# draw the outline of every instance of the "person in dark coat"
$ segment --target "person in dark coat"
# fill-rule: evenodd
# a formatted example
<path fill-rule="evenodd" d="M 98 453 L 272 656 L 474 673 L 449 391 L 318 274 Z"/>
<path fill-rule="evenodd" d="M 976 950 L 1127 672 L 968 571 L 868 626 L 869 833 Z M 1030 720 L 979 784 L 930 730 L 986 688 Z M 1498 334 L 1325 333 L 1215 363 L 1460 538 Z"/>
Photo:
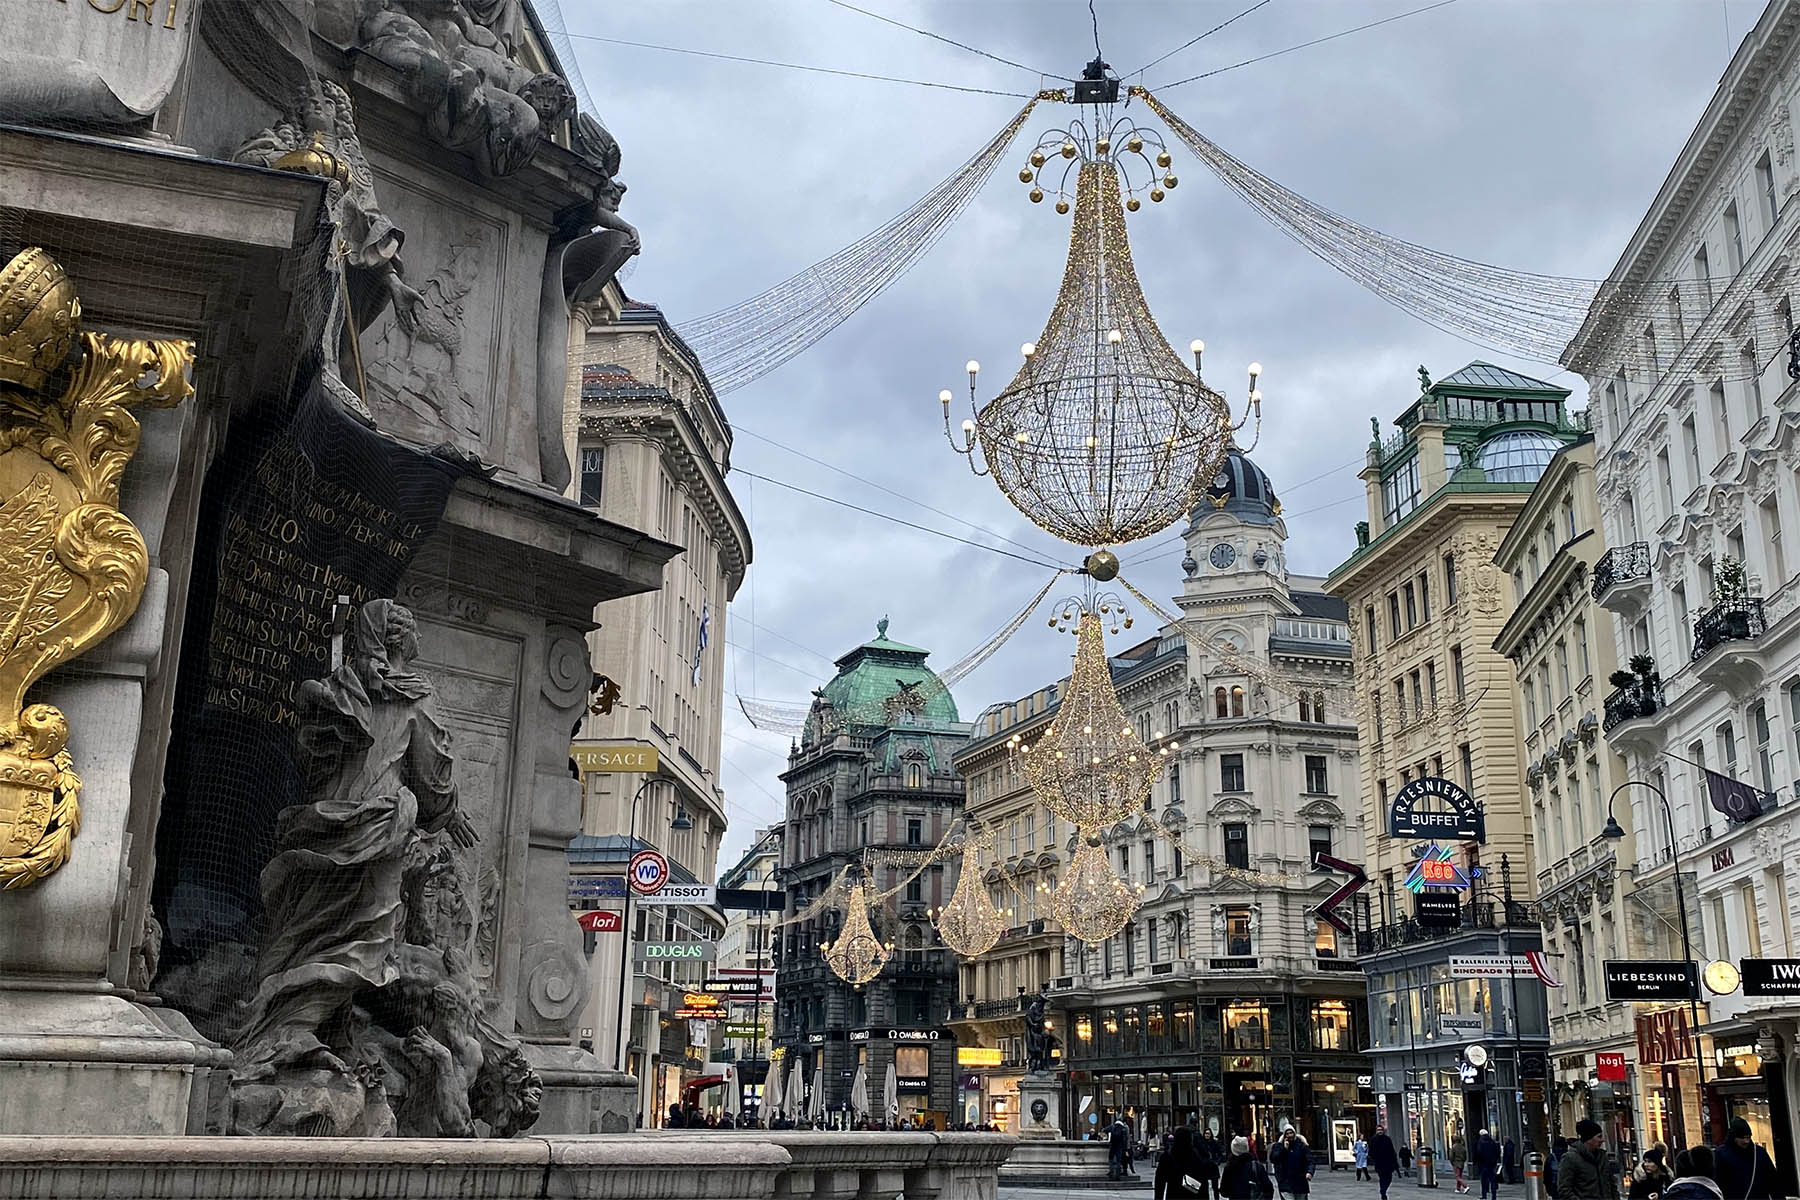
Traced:
<path fill-rule="evenodd" d="M 1218 1187 L 1221 1200 L 1264 1200 L 1273 1193 L 1273 1185 L 1265 1166 L 1253 1156 L 1248 1137 L 1240 1135 L 1232 1139 L 1228 1158 L 1221 1171 Z"/>
<path fill-rule="evenodd" d="M 1388 1200 L 1388 1193 L 1392 1180 L 1400 1165 L 1398 1153 L 1385 1125 L 1379 1125 L 1368 1145 L 1368 1163 L 1375 1173 L 1380 1189 L 1380 1200 Z"/>
<path fill-rule="evenodd" d="M 1199 1179 L 1202 1184 L 1201 1194 L 1202 1200 L 1218 1192 L 1220 1166 L 1226 1155 L 1226 1148 L 1208 1131 L 1194 1133 L 1192 1142 L 1200 1167 Z"/>
<path fill-rule="evenodd" d="M 1487 1129 L 1481 1129 L 1478 1134 L 1471 1156 L 1478 1173 L 1482 1190 L 1482 1200 L 1497 1200 L 1500 1168 L 1502 1159 L 1502 1148 Z"/>
<path fill-rule="evenodd" d="M 1662 1193 L 1673 1180 L 1672 1175 L 1665 1164 L 1666 1150 L 1658 1143 L 1646 1151 L 1636 1169 L 1631 1173 L 1628 1194 L 1629 1200 L 1651 1200 Z"/>
<path fill-rule="evenodd" d="M 681 1106 L 677 1103 L 670 1103 L 668 1115 L 665 1121 L 665 1128 L 683 1128 L 686 1124 Z"/>
<path fill-rule="evenodd" d="M 1129 1151 L 1129 1130 L 1121 1118 L 1116 1118 L 1107 1130 L 1108 1150 L 1108 1179 L 1113 1180 L 1121 1179 L 1127 1170 Z"/>
<path fill-rule="evenodd" d="M 1270 1164 L 1279 1196 L 1307 1196 L 1313 1171 L 1309 1147 L 1290 1125 L 1270 1153 Z"/>
<path fill-rule="evenodd" d="M 1687 1148 L 1678 1153 L 1674 1161 L 1674 1181 L 1665 1188 L 1663 1194 L 1664 1200 L 1722 1200 L 1721 1191 L 1713 1176 L 1716 1168 L 1713 1150 L 1704 1146 Z"/>
<path fill-rule="evenodd" d="M 1754 1143 L 1752 1130 L 1747 1121 L 1739 1117 L 1731 1120 L 1728 1129 L 1728 1140 L 1714 1151 L 1715 1179 L 1726 1200 L 1765 1200 L 1777 1194 L 1775 1167 L 1766 1151 Z"/>
<path fill-rule="evenodd" d="M 1205 1194 L 1200 1161 L 1194 1146 L 1192 1132 L 1187 1126 L 1180 1126 L 1173 1131 L 1168 1150 L 1159 1156 L 1154 1176 L 1154 1189 L 1153 1200 L 1190 1200 Z M 1184 1181 L 1191 1180 L 1203 1186 L 1199 1189 L 1190 1189 Z"/>
<path fill-rule="evenodd" d="M 1619 1200 L 1617 1177 L 1612 1169 L 1605 1147 L 1602 1127 L 1590 1118 L 1582 1118 L 1576 1125 L 1577 1143 L 1570 1146 L 1559 1165 L 1557 1200 Z"/>
<path fill-rule="evenodd" d="M 1504 1182 L 1516 1184 L 1520 1182 L 1518 1167 L 1519 1161 L 1516 1143 L 1510 1135 L 1504 1139 L 1502 1147 L 1502 1178 Z"/>

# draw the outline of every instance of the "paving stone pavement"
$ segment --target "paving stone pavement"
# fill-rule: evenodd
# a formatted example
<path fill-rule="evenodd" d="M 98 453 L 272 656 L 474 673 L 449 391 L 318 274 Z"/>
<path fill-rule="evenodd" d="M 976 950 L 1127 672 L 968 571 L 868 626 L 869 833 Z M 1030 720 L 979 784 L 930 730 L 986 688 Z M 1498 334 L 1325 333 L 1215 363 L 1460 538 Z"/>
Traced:
<path fill-rule="evenodd" d="M 999 1188 L 999 1200 L 1101 1200 L 1106 1197 L 1150 1199 L 1151 1192 L 1147 1185 L 1154 1176 L 1154 1162 L 1137 1164 L 1144 1184 L 1135 1187 L 1063 1189 L 1043 1188 Z M 1320 1171 L 1315 1174 L 1307 1200 L 1379 1200 L 1378 1186 L 1374 1181 L 1358 1182 L 1354 1170 Z M 1450 1181 L 1435 1189 L 1421 1189 L 1415 1178 L 1396 1178 L 1391 1187 L 1389 1200 L 1456 1200 L 1457 1195 Z M 1526 1189 L 1521 1185 L 1501 1185 L 1500 1200 L 1526 1200 Z M 1471 1200 L 1479 1194 L 1473 1186 L 1469 1194 Z"/>

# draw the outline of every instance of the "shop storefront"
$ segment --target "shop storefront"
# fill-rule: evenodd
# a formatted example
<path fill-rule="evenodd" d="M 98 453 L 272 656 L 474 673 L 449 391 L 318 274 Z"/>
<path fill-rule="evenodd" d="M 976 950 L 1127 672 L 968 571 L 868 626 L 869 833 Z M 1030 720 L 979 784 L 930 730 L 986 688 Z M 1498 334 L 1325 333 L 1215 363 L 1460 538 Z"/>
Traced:
<path fill-rule="evenodd" d="M 1694 1059 L 1688 1008 L 1676 1007 L 1636 1015 L 1634 1022 L 1637 1043 L 1638 1089 L 1641 1117 L 1637 1124 L 1642 1147 L 1660 1143 L 1673 1150 L 1710 1140 L 1700 1130 L 1698 1075 Z"/>

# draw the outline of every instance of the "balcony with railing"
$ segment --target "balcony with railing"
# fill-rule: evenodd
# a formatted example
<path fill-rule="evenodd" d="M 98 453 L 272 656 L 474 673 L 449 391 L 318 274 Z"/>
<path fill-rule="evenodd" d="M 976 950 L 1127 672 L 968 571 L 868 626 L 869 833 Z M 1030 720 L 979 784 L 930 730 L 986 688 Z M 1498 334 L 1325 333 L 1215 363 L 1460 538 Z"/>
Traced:
<path fill-rule="evenodd" d="M 1616 688 L 1605 698 L 1602 731 L 1610 735 L 1620 726 L 1630 721 L 1655 715 L 1665 707 L 1664 687 L 1659 678 L 1649 681 L 1637 680 Z"/>
<path fill-rule="evenodd" d="M 1765 630 L 1763 599 L 1746 597 L 1722 601 L 1696 619 L 1692 659 L 1697 663 L 1717 648 L 1731 642 L 1748 641 L 1760 638 Z"/>
<path fill-rule="evenodd" d="M 1510 929 L 1537 931 L 1540 927 L 1531 905 L 1522 901 L 1474 900 L 1462 907 L 1461 922 L 1457 928 L 1429 928 L 1410 918 L 1356 932 L 1358 954 L 1375 954 L 1423 943 L 1461 937 L 1472 931 Z"/>
<path fill-rule="evenodd" d="M 1609 608 L 1619 607 L 1623 602 L 1640 600 L 1648 591 L 1651 572 L 1651 558 L 1648 543 L 1640 541 L 1610 549 L 1595 562 L 1592 571 L 1591 594 L 1596 601 Z"/>

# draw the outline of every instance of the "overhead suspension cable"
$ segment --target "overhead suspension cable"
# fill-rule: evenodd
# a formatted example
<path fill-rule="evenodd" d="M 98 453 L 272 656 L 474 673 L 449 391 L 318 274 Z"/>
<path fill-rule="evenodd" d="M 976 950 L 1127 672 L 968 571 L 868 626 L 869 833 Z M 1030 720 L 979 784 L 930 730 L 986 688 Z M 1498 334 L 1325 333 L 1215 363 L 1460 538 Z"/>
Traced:
<path fill-rule="evenodd" d="M 762 65 L 836 76 L 935 88 L 958 92 L 1029 99 L 1031 93 L 953 84 L 774 60 L 587 34 L 567 33 L 569 38 L 600 43 L 758 65 Z"/>
<path fill-rule="evenodd" d="M 1005 65 L 1027 71 L 1045 78 L 1051 78 L 1072 82 L 1067 76 L 1041 71 L 1010 59 L 986 51 L 979 48 L 850 3 L 846 0 L 826 0 L 831 4 L 955 47 Z"/>
<path fill-rule="evenodd" d="M 1173 88 L 1297 51 L 1394 22 L 1452 4 L 1458 0 L 1436 0 L 1436 2 L 1385 18 L 1317 38 L 1292 46 L 1160 85 L 1156 90 L 1165 92 Z"/>
<path fill-rule="evenodd" d="M 949 532 L 922 525 L 841 499 L 740 468 L 733 468 L 733 475 L 740 475 L 918 531 L 1051 570 L 1062 570 L 1056 564 L 971 540 Z"/>
<path fill-rule="evenodd" d="M 1210 28 L 1174 49 L 1136 69 L 1130 75 L 1137 76 L 1182 52 L 1215 33 L 1219 32 L 1240 19 L 1268 4 L 1272 0 L 1257 0 L 1257 2 L 1224 21 Z"/>
<path fill-rule="evenodd" d="M 765 375 L 812 346 L 905 273 L 936 242 L 982 188 L 1036 105 L 1033 98 L 983 147 L 940 184 L 892 220 L 826 258 L 745 301 L 680 325 L 677 330 L 702 361 L 716 393 L 722 395 Z"/>

